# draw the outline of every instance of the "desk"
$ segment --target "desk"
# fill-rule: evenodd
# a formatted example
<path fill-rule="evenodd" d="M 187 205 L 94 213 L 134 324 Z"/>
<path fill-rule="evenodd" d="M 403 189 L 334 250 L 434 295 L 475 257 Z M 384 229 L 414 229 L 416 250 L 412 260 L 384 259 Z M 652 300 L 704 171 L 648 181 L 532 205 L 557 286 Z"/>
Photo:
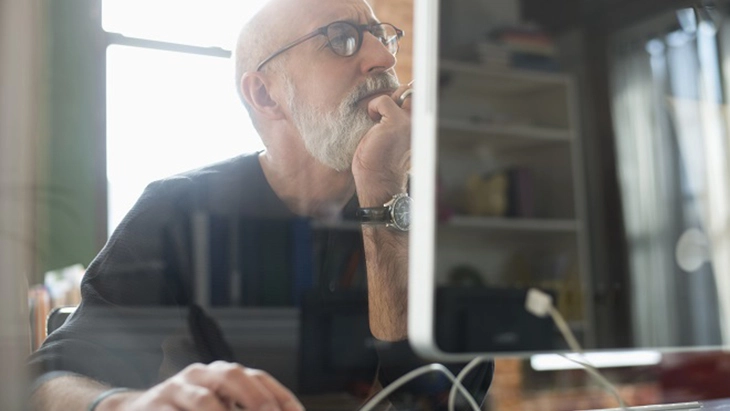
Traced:
<path fill-rule="evenodd" d="M 713 411 L 720 410 L 726 411 L 730 410 L 730 398 L 727 399 L 719 400 L 702 402 L 703 410 L 709 410 Z"/>
<path fill-rule="evenodd" d="M 682 403 L 658 405 L 654 405 L 631 407 L 626 408 L 631 411 L 689 411 L 700 410 L 704 411 L 706 410 L 715 411 L 719 410 L 730 411 L 730 399 L 725 399 L 721 400 L 717 400 L 692 403 Z M 586 410 L 589 411 L 624 411 L 620 408 L 610 408 L 612 409 L 592 410 Z"/>

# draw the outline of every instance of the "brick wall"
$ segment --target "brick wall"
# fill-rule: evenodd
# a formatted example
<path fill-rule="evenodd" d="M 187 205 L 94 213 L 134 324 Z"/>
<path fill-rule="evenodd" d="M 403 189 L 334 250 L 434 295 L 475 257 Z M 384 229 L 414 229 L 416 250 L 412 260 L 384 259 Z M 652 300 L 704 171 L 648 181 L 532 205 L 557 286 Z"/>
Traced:
<path fill-rule="evenodd" d="M 410 82 L 412 78 L 413 31 L 413 0 L 368 0 L 380 21 L 390 23 L 405 31 L 406 35 L 402 41 L 398 56 L 398 63 L 396 68 L 399 78 L 402 83 Z"/>

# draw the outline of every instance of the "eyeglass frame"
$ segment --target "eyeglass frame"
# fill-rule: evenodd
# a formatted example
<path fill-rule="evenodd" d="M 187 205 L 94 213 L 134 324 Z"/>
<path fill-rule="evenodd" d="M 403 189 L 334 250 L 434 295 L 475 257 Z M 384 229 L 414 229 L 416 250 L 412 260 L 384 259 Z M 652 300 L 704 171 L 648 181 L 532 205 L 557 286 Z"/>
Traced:
<path fill-rule="evenodd" d="M 357 54 L 361 48 L 364 41 L 364 34 L 366 31 L 375 36 L 371 30 L 373 27 L 385 25 L 392 27 L 396 33 L 396 42 L 397 48 L 393 56 L 398 53 L 400 46 L 399 40 L 404 37 L 405 32 L 394 25 L 390 23 L 385 23 L 381 22 L 377 23 L 363 24 L 359 25 L 348 21 L 335 21 L 318 28 L 281 48 L 263 60 L 257 67 L 256 71 L 259 72 L 263 66 L 276 57 L 294 47 L 320 35 L 327 37 L 328 45 L 331 45 L 327 32 L 328 28 L 335 24 L 347 24 L 355 28 L 358 33 L 358 42 L 357 49 L 349 56 L 341 56 L 335 52 L 338 56 L 345 57 L 351 57 Z"/>

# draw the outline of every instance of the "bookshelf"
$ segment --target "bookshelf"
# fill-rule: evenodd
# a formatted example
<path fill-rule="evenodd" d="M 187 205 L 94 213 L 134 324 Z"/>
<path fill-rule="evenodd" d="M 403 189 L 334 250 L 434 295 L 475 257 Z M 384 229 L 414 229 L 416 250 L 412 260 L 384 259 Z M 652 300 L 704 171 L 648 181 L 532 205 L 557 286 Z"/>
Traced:
<path fill-rule="evenodd" d="M 469 228 L 487 230 L 495 230 L 517 232 L 528 232 L 565 233 L 575 233 L 579 226 L 578 221 L 566 219 L 537 219 L 521 218 L 481 217 L 455 216 L 448 220 L 447 225 L 452 228 Z"/>
<path fill-rule="evenodd" d="M 571 325 L 589 347 L 592 343 L 591 317 L 592 313 L 585 210 L 585 200 L 581 137 L 578 122 L 575 83 L 571 75 L 519 69 L 485 67 L 478 64 L 443 60 L 440 65 L 438 157 L 439 179 L 439 207 L 437 275 L 441 284 L 448 284 L 455 269 L 469 267 L 479 273 L 484 285 L 498 287 L 522 287 L 538 285 L 565 297 L 557 301 L 558 307 L 570 320 Z"/>
<path fill-rule="evenodd" d="M 443 118 L 440 122 L 440 128 L 442 132 L 448 132 L 450 137 L 447 143 L 453 145 L 459 145 L 473 147 L 484 141 L 488 141 L 491 145 L 506 148 L 518 147 L 523 148 L 553 144 L 569 144 L 573 138 L 567 130 L 544 127 L 524 125 L 504 125 L 482 124 L 477 121 L 470 121 L 462 119 L 458 120 Z"/>
<path fill-rule="evenodd" d="M 478 79 L 487 80 L 471 85 L 477 92 L 488 92 L 492 94 L 505 94 L 522 93 L 562 88 L 572 81 L 569 76 L 561 73 L 540 72 L 522 69 L 501 69 L 484 67 L 477 64 L 450 60 L 441 60 L 440 69 L 442 73 L 458 74 L 463 81 Z"/>

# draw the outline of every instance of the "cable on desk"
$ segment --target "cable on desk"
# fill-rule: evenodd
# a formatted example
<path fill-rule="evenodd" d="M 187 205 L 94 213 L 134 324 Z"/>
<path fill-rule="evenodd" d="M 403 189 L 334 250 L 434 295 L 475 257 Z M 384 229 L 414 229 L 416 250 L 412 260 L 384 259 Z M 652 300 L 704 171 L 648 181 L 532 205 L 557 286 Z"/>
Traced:
<path fill-rule="evenodd" d="M 436 371 L 441 373 L 447 376 L 457 391 L 464 395 L 473 411 L 480 411 L 480 408 L 472 396 L 464 387 L 460 380 L 455 377 L 443 364 L 433 363 L 418 368 L 402 376 L 387 386 L 359 410 L 362 411 L 371 411 L 382 401 L 390 395 L 396 390 L 412 380 L 428 373 Z M 466 374 L 462 372 L 476 361 L 472 361 L 459 375 Z M 452 404 L 451 397 L 448 404 Z M 448 408 L 452 411 L 454 408 Z M 455 393 L 452 387 L 452 392 Z"/>
<path fill-rule="evenodd" d="M 527 311 L 538 317 L 543 317 L 550 315 L 556 325 L 572 351 L 579 355 L 583 360 L 579 360 L 573 359 L 562 353 L 561 356 L 575 363 L 580 365 L 608 391 L 618 402 L 622 410 L 628 410 L 626 404 L 618 392 L 615 386 L 607 379 L 585 358 L 583 350 L 563 317 L 557 309 L 552 305 L 552 296 L 534 288 L 528 290 L 525 306 Z"/>

